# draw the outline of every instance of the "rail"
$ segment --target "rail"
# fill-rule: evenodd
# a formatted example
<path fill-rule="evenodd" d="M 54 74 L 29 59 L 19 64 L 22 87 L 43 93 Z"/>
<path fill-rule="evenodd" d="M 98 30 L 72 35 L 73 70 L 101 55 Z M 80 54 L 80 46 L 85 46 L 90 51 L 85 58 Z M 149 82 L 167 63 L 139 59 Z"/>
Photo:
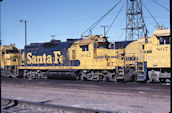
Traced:
<path fill-rule="evenodd" d="M 94 109 L 80 108 L 76 107 L 72 107 L 60 105 L 47 104 L 43 102 L 33 102 L 20 100 L 14 99 L 5 98 L 1 98 L 1 112 L 4 113 L 18 113 L 18 112 L 22 113 L 23 110 L 24 113 L 27 112 L 39 112 L 39 113 L 43 112 L 46 113 L 44 112 L 50 113 L 48 112 L 55 113 L 70 113 L 68 112 L 73 113 L 118 113 L 120 112 L 104 111 Z"/>

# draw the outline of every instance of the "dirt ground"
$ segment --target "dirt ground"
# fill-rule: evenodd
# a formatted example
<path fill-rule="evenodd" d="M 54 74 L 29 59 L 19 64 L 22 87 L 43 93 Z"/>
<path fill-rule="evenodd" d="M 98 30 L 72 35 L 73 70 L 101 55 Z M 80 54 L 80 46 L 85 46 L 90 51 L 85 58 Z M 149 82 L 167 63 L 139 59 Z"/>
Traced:
<path fill-rule="evenodd" d="M 58 80 L 30 80 L 30 81 L 22 79 L 1 79 L 1 94 L 3 98 L 11 98 L 29 101 L 40 102 L 45 102 L 49 104 L 55 104 L 69 106 L 85 108 L 89 108 L 102 110 L 115 111 L 119 111 L 123 113 L 169 113 L 170 109 L 170 86 L 167 84 L 158 84 L 136 83 L 121 83 L 103 82 L 81 81 Z"/>

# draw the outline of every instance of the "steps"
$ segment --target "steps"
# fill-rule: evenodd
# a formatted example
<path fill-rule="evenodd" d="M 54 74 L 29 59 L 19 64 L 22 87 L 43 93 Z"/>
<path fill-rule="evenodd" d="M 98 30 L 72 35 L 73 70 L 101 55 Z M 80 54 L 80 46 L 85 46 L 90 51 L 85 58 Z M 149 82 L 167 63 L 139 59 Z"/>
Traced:
<path fill-rule="evenodd" d="M 137 73 L 137 81 L 145 81 L 146 79 L 147 66 L 147 62 L 138 62 L 137 65 L 136 69 Z"/>

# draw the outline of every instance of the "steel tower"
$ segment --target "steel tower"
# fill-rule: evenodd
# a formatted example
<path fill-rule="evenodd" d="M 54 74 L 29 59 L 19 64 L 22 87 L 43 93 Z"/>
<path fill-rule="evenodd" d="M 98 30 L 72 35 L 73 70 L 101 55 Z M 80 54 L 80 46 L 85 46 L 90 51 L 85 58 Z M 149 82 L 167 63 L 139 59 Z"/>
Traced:
<path fill-rule="evenodd" d="M 125 40 L 136 40 L 140 38 L 142 36 L 146 34 L 147 34 L 146 27 L 143 16 L 142 7 L 142 0 L 127 0 L 126 9 L 126 36 Z"/>

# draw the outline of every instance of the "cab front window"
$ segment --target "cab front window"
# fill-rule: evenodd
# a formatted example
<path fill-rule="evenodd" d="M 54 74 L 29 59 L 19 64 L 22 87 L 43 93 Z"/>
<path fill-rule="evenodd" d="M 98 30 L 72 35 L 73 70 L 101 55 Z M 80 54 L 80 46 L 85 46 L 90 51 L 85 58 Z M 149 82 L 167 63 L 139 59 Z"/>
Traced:
<path fill-rule="evenodd" d="M 169 38 L 171 37 L 167 36 L 162 36 L 157 38 L 159 38 L 159 41 L 160 45 L 170 44 L 170 39 Z"/>

